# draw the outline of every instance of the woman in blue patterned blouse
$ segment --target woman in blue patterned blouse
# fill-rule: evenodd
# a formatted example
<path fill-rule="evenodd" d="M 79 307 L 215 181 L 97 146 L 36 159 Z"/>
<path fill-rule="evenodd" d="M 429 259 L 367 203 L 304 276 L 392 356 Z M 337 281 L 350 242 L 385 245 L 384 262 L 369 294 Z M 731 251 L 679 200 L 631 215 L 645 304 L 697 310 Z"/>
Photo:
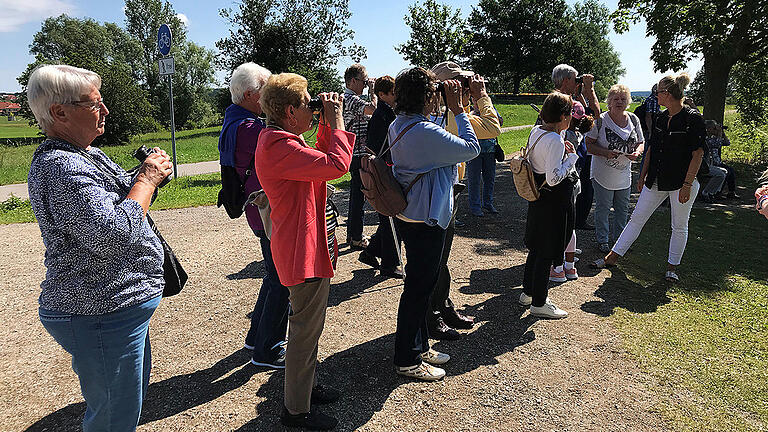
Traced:
<path fill-rule="evenodd" d="M 151 362 L 148 328 L 149 320 L 159 303 L 163 289 L 163 253 L 160 242 L 147 221 L 146 214 L 156 187 L 172 172 L 168 155 L 158 148 L 148 156 L 134 179 L 91 143 L 104 132 L 105 118 L 109 113 L 100 95 L 101 79 L 95 72 L 64 65 L 46 65 L 36 69 L 30 77 L 27 89 L 29 105 L 47 138 L 35 151 L 28 178 L 30 200 L 46 247 L 45 262 L 47 270 L 39 301 L 39 317 L 45 329 L 72 357 L 72 368 L 78 376 L 87 408 L 83 422 L 83 431 L 133 431 L 138 424 L 142 402 L 148 385 Z"/>

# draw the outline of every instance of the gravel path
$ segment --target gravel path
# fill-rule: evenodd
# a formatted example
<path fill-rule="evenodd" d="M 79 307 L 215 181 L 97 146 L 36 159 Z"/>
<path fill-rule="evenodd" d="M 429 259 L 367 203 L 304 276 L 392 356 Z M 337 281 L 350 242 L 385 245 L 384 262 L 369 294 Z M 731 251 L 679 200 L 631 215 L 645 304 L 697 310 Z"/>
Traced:
<path fill-rule="evenodd" d="M 500 166 L 496 185 L 499 217 L 471 218 L 465 213 L 466 199 L 462 199 L 459 215 L 468 227 L 458 230 L 451 255 L 452 299 L 480 323 L 459 341 L 435 343 L 436 348 L 452 355 L 444 381 L 433 383 L 411 382 L 394 374 L 392 362 L 396 309 L 402 286 L 400 281 L 379 279 L 345 247 L 331 290 L 326 326 L 320 345 L 320 380 L 343 390 L 342 400 L 324 409 L 340 418 L 340 431 L 598 431 L 653 431 L 665 429 L 653 409 L 657 401 L 649 388 L 655 384 L 625 355 L 619 336 L 606 317 L 622 302 L 609 293 L 641 288 L 623 278 L 604 279 L 610 272 L 595 275 L 583 265 L 598 254 L 586 249 L 578 266 L 583 278 L 553 288 L 550 297 L 572 315 L 563 321 L 536 320 L 517 304 L 526 252 L 522 243 L 526 203 L 515 194 L 508 171 Z M 205 207 L 154 212 L 155 220 L 183 262 L 191 278 L 183 293 L 162 302 L 151 324 L 154 367 L 140 431 L 249 431 L 284 430 L 277 423 L 282 400 L 282 374 L 250 366 L 247 353 L 241 348 L 264 268 L 258 244 L 243 220 L 229 220 L 220 208 Z M 36 224 L 0 225 L 0 300 L 6 320 L 0 331 L 0 404 L 0 430 L 57 431 L 78 430 L 84 407 L 68 355 L 47 335 L 36 317 L 36 300 L 44 274 L 42 242 Z M 374 215 L 368 212 L 366 232 L 373 232 Z M 338 195 L 335 200 L 345 213 L 347 197 Z M 591 234 L 579 232 L 592 244 Z M 343 226 L 338 238 L 346 238 Z"/>

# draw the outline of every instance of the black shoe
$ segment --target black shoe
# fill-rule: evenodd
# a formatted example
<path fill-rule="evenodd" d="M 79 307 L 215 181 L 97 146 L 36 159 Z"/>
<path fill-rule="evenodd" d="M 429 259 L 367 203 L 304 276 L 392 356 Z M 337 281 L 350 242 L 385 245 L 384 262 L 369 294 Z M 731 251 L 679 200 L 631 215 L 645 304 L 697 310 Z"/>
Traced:
<path fill-rule="evenodd" d="M 382 267 L 380 270 L 380 276 L 388 278 L 403 279 L 404 275 L 402 271 L 397 267 Z"/>
<path fill-rule="evenodd" d="M 447 308 L 441 311 L 441 316 L 446 324 L 447 325 L 453 328 L 460 329 L 471 329 L 474 324 L 473 318 L 468 317 L 458 312 L 452 308 Z"/>
<path fill-rule="evenodd" d="M 458 340 L 462 335 L 454 329 L 448 326 L 445 322 L 442 317 L 438 317 L 433 322 L 429 324 L 428 330 L 430 338 L 434 339 L 445 340 Z"/>
<path fill-rule="evenodd" d="M 379 269 L 379 262 L 377 258 L 366 250 L 363 250 L 358 257 L 358 261 L 367 265 L 375 269 Z"/>
<path fill-rule="evenodd" d="M 341 394 L 338 390 L 317 384 L 312 390 L 311 397 L 311 403 L 320 405 L 332 403 L 338 400 Z"/>
<path fill-rule="evenodd" d="M 457 228 L 462 228 L 466 226 L 466 223 L 463 222 L 457 219 L 455 219 L 454 222 L 454 227 Z"/>
<path fill-rule="evenodd" d="M 574 227 L 579 230 L 595 230 L 595 226 L 587 223 L 583 224 L 577 225 Z"/>
<path fill-rule="evenodd" d="M 287 409 L 284 406 L 280 417 L 282 425 L 290 427 L 303 428 L 314 430 L 331 430 L 337 426 L 338 422 L 335 418 L 316 411 L 311 411 L 307 413 L 298 414 L 294 415 L 289 413 Z"/>

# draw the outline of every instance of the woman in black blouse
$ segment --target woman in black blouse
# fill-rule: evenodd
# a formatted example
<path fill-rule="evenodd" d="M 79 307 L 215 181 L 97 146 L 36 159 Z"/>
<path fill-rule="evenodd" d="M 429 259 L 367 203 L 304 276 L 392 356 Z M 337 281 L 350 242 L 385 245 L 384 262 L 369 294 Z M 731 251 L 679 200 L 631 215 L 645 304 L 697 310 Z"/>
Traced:
<path fill-rule="evenodd" d="M 668 108 L 658 115 L 649 145 L 650 150 L 646 158 L 638 181 L 639 199 L 629 222 L 610 252 L 605 257 L 594 262 L 593 267 L 601 268 L 614 265 L 627 251 L 639 235 L 644 225 L 658 206 L 669 196 L 670 201 L 672 225 L 666 279 L 673 282 L 680 280 L 675 269 L 680 263 L 688 239 L 688 222 L 692 206 L 700 186 L 695 177 L 699 169 L 706 146 L 706 130 L 702 116 L 694 110 L 683 106 L 684 89 L 690 82 L 690 78 L 686 73 L 671 75 L 662 78 L 658 84 L 658 102 Z"/>

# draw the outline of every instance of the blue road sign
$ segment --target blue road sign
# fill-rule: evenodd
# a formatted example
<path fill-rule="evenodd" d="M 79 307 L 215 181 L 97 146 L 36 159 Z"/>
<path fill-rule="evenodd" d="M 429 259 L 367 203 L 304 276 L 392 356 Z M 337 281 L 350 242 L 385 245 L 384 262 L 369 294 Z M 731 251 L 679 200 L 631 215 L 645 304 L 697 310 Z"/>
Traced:
<path fill-rule="evenodd" d="M 171 32 L 170 27 L 166 24 L 162 24 L 158 30 L 157 36 L 158 46 L 158 50 L 162 55 L 166 56 L 169 54 L 171 47 Z"/>

